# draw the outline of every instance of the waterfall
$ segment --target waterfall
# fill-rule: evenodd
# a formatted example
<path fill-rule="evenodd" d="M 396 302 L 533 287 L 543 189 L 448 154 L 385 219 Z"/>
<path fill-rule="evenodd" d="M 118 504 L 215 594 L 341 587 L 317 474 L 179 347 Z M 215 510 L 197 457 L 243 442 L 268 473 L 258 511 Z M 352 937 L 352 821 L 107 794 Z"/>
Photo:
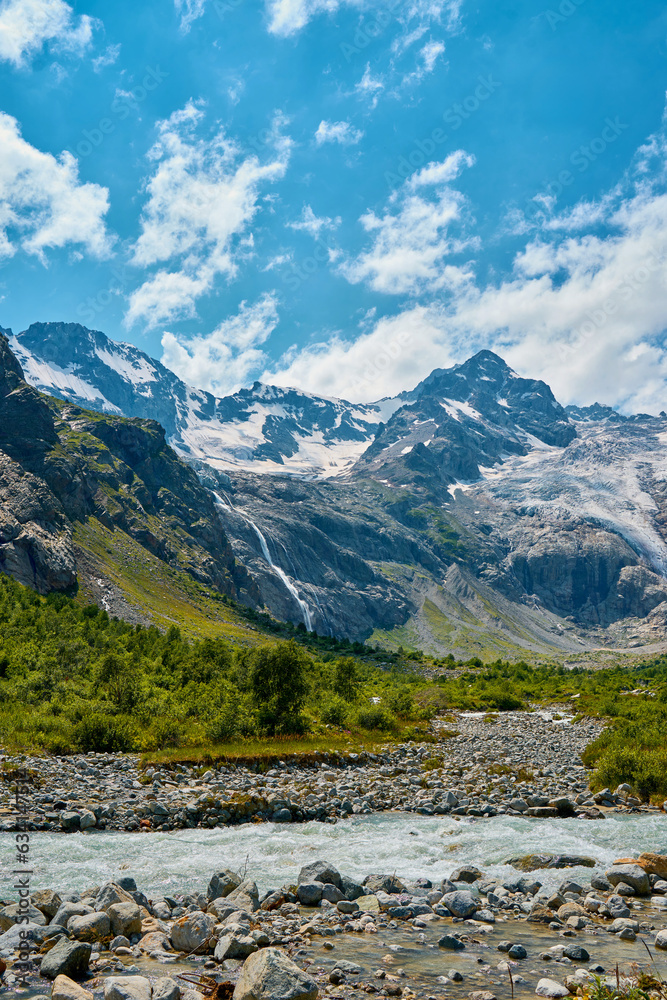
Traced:
<path fill-rule="evenodd" d="M 312 619 L 310 609 L 306 601 L 302 599 L 295 585 L 282 568 L 276 564 L 271 556 L 266 538 L 258 526 L 246 513 L 235 508 L 229 499 L 226 504 L 217 492 L 212 491 L 218 505 L 222 507 L 228 506 L 241 516 L 252 528 L 256 534 L 259 541 L 262 553 L 267 563 L 274 571 L 300 608 L 305 626 L 308 631 L 312 631 Z"/>

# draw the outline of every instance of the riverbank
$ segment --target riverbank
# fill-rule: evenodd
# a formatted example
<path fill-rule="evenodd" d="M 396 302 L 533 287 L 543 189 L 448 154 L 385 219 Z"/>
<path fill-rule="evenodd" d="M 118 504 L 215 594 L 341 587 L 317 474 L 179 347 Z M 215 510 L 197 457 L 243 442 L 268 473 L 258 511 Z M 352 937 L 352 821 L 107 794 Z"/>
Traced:
<path fill-rule="evenodd" d="M 652 813 L 656 809 L 640 802 L 628 787 L 591 794 L 581 752 L 602 731 L 603 722 L 593 719 L 571 720 L 546 712 L 509 712 L 490 715 L 462 713 L 436 725 L 437 742 L 391 746 L 383 753 L 311 755 L 306 762 L 277 760 L 268 767 L 260 763 L 227 763 L 208 768 L 183 765 L 142 768 L 137 755 L 88 754 L 59 757 L 32 755 L 4 760 L 8 781 L 4 783 L 0 805 L 0 832 L 17 829 L 12 810 L 11 780 L 14 766 L 22 766 L 31 782 L 27 828 L 34 831 L 121 830 L 127 831 L 211 828 L 249 822 L 335 822 L 345 817 L 391 811 L 489 818 L 500 815 L 523 815 L 538 819 L 568 816 L 599 820 L 611 811 Z"/>
<path fill-rule="evenodd" d="M 28 995 L 41 996 L 49 991 L 60 1000 L 89 1000 L 97 995 L 112 1000 L 204 1000 L 206 990 L 201 973 L 229 986 L 218 995 L 265 1000 L 282 995 L 312 1000 L 317 996 L 348 997 L 354 992 L 411 998 L 484 996 L 484 1000 L 520 995 L 567 996 L 597 975 L 615 977 L 648 960 L 644 944 L 655 950 L 654 974 L 667 975 L 667 856 L 646 855 L 601 869 L 595 861 L 585 877 L 573 878 L 571 867 L 558 871 L 559 886 L 545 885 L 542 868 L 496 878 L 470 864 L 459 865 L 444 878 L 403 876 L 400 870 L 353 878 L 328 861 L 309 861 L 287 881 L 259 888 L 252 867 L 240 872 L 225 868 L 201 877 L 190 890 L 146 893 L 131 873 L 75 893 L 55 884 L 32 893 L 29 924 L 23 926 L 31 941 L 33 969 L 28 978 Z M 13 970 L 18 957 L 17 906 L 0 907 L 0 954 L 9 966 L 3 985 L 25 997 Z M 257 987 L 259 971 L 269 965 L 291 993 Z M 89 993 L 83 996 L 73 979 Z"/>

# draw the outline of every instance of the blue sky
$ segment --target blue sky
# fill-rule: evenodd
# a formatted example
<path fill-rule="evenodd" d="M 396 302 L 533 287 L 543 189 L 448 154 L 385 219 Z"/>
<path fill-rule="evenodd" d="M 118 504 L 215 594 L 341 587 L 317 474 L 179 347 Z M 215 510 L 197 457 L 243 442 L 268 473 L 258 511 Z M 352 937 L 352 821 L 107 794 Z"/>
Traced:
<path fill-rule="evenodd" d="M 664 410 L 667 222 L 665 111 L 667 80 L 667 10 L 652 0 L 634 6 L 620 0 L 388 0 L 162 0 L 67 3 L 63 0 L 0 0 L 0 324 L 20 330 L 36 320 L 77 321 L 138 345 L 191 382 L 222 395 L 257 378 L 367 401 L 410 387 L 430 372 L 489 346 L 524 374 L 547 379 L 562 402 L 610 402 L 628 410 Z"/>

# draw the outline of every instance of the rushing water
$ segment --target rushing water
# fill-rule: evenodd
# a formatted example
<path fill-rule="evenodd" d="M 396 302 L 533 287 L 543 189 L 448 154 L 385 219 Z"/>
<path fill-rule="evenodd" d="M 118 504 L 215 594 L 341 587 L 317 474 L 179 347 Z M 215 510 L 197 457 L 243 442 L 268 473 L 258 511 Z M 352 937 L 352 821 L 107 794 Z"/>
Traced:
<path fill-rule="evenodd" d="M 372 872 L 394 873 L 408 879 L 424 876 L 436 883 L 463 862 L 477 864 L 487 875 L 504 877 L 517 872 L 504 864 L 509 857 L 540 852 L 578 854 L 595 858 L 600 869 L 607 868 L 616 857 L 636 855 L 645 849 L 667 854 L 667 815 L 639 816 L 611 815 L 602 822 L 571 819 L 533 820 L 516 817 L 499 817 L 476 821 L 395 813 L 353 817 L 333 825 L 314 822 L 302 825 L 250 824 L 226 828 L 140 833 L 97 832 L 68 834 L 31 833 L 31 861 L 34 867 L 33 886 L 76 891 L 125 874 L 133 875 L 141 889 L 154 896 L 186 890 L 204 890 L 212 872 L 223 867 L 247 871 L 257 882 L 261 891 L 295 881 L 301 866 L 322 857 L 351 877 L 360 878 Z M 6 862 L 3 873 L 5 898 L 13 894 L 8 884 L 14 835 L 4 833 L 0 840 Z M 563 870 L 542 870 L 535 875 L 548 888 L 556 887 L 564 878 Z M 590 879 L 591 869 L 568 869 L 568 876 Z"/>

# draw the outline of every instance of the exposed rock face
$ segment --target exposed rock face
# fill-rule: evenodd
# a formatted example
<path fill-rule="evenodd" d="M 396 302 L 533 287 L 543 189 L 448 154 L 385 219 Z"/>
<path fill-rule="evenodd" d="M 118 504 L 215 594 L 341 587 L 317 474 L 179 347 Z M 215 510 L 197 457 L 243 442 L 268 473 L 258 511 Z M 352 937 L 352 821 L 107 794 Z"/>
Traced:
<path fill-rule="evenodd" d="M 77 557 L 73 541 L 73 525 L 94 517 L 112 531 L 125 532 L 157 557 L 228 594 L 245 597 L 251 604 L 258 598 L 257 588 L 242 567 L 237 565 L 216 513 L 213 499 L 191 468 L 184 465 L 166 444 L 164 430 L 154 421 L 130 420 L 113 416 L 100 416 L 54 400 L 47 401 L 23 381 L 21 368 L 9 347 L 6 337 L 0 333 L 0 569 L 43 593 L 69 588 L 77 582 Z"/>

